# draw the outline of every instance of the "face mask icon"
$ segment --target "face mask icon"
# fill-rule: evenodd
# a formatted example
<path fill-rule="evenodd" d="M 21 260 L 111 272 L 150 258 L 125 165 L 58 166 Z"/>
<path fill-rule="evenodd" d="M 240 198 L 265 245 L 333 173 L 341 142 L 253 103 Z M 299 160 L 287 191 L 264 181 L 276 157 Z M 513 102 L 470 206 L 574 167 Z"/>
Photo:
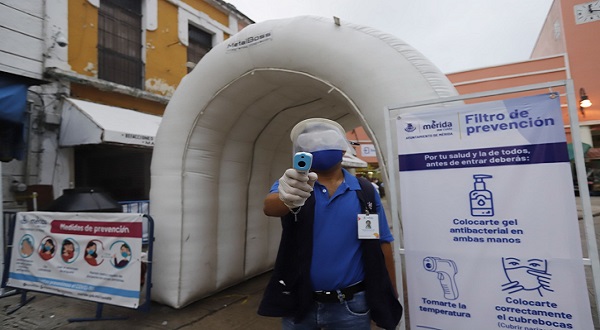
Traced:
<path fill-rule="evenodd" d="M 423 259 L 423 266 L 427 271 L 436 273 L 443 292 L 445 298 L 449 300 L 453 300 L 457 299 L 459 295 L 458 290 L 456 283 L 455 277 L 458 272 L 457 267 L 454 261 L 449 259 L 444 259 L 437 257 L 427 257 Z"/>
<path fill-rule="evenodd" d="M 512 294 L 519 291 L 537 291 L 543 297 L 542 289 L 553 292 L 550 286 L 551 274 L 548 273 L 547 268 L 547 260 L 539 259 L 534 259 L 522 260 L 518 258 L 510 257 L 506 258 L 502 258 L 502 261 L 505 274 L 509 282 L 502 285 L 502 290 Z"/>

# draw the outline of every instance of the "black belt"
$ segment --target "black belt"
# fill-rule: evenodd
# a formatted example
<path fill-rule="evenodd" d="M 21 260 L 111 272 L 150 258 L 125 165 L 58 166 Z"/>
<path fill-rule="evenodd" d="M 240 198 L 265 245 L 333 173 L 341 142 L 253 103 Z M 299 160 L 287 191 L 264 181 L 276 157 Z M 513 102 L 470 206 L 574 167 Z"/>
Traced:
<path fill-rule="evenodd" d="M 313 299 L 318 302 L 325 303 L 342 302 L 345 300 L 350 300 L 353 298 L 354 294 L 365 290 L 364 283 L 361 282 L 339 290 L 341 292 L 333 291 L 317 291 L 313 292 Z"/>

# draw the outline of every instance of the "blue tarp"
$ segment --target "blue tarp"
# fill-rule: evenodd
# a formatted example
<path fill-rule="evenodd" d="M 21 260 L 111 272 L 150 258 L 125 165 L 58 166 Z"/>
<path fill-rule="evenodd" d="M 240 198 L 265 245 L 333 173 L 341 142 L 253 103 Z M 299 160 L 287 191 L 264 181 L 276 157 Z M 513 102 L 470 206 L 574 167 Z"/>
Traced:
<path fill-rule="evenodd" d="M 13 159 L 22 159 L 25 145 L 23 135 L 28 86 L 5 77 L 0 76 L 0 161 L 7 162 Z"/>
<path fill-rule="evenodd" d="M 23 123 L 26 106 L 27 94 L 28 87 L 26 84 L 16 83 L 12 80 L 0 76 L 0 119 L 16 123 Z"/>

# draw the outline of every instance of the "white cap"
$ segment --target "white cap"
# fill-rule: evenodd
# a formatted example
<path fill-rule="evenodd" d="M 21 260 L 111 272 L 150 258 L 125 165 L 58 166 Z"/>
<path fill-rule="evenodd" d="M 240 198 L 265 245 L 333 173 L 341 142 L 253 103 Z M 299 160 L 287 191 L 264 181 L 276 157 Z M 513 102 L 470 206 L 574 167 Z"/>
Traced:
<path fill-rule="evenodd" d="M 314 152 L 322 150 L 341 150 L 346 151 L 349 145 L 346 139 L 344 130 L 342 126 L 336 122 L 328 119 L 320 118 L 312 118 L 299 122 L 292 130 L 290 136 L 293 143 L 294 152 Z"/>

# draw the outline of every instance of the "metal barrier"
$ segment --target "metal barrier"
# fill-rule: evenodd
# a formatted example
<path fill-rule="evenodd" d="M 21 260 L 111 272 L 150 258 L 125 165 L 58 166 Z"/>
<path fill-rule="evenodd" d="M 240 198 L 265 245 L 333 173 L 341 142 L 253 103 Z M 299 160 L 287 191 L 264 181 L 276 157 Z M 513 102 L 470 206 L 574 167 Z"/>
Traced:
<path fill-rule="evenodd" d="M 0 283 L 0 298 L 15 294 L 16 294 L 16 290 L 10 290 L 5 293 L 6 284 L 8 277 L 8 271 L 10 263 L 11 257 L 10 253 L 10 249 L 12 245 L 12 237 L 14 230 L 15 220 L 16 216 L 16 212 L 3 212 L 3 219 L 2 224 L 3 228 L 2 232 L 4 236 L 2 242 L 3 242 L 2 251 L 4 257 L 3 262 L 4 260 L 2 276 Z"/>
<path fill-rule="evenodd" d="M 149 214 L 150 205 L 149 200 L 138 200 L 136 201 L 119 201 L 118 203 L 122 205 L 124 214 L 125 213 L 136 213 Z"/>
<path fill-rule="evenodd" d="M 124 213 L 135 213 L 150 214 L 150 204 L 149 200 L 138 200 L 136 201 L 121 201 L 117 202 L 122 206 Z M 148 230 L 148 226 L 147 221 L 143 221 L 143 235 L 142 240 L 143 244 L 148 244 L 148 237 L 149 239 Z"/>
<path fill-rule="evenodd" d="M 2 226 L 3 224 L 4 241 L 3 239 L 4 245 L 3 249 L 4 257 L 4 261 L 1 285 L 0 290 L 0 298 L 3 298 L 15 295 L 21 293 L 21 298 L 19 304 L 7 309 L 7 314 L 11 314 L 27 304 L 35 298 L 35 296 L 31 297 L 27 297 L 27 291 L 17 289 L 7 288 L 6 284 L 8 279 L 9 269 L 11 261 L 12 248 L 16 216 L 16 212 L 3 212 L 3 219 Z"/>

